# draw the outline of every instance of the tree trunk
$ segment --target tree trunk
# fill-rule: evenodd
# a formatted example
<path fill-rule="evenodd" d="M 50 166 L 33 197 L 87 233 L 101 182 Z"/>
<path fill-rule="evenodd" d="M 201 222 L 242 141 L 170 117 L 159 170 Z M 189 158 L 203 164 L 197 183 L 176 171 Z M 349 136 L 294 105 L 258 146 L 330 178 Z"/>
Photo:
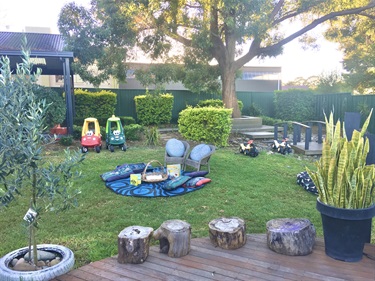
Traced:
<path fill-rule="evenodd" d="M 241 113 L 238 106 L 238 101 L 236 96 L 235 81 L 235 71 L 230 70 L 226 67 L 221 67 L 222 69 L 221 79 L 222 81 L 222 97 L 225 108 L 231 108 L 233 109 L 232 116 L 233 118 L 237 118 L 241 117 Z"/>
<path fill-rule="evenodd" d="M 184 256 L 188 254 L 190 250 L 191 228 L 190 224 L 184 221 L 178 220 L 169 220 L 164 222 L 163 222 L 161 226 L 155 231 L 153 235 L 154 239 L 159 240 L 160 244 L 160 252 L 168 254 L 169 257 L 180 257 Z"/>
<path fill-rule="evenodd" d="M 245 245 L 247 239 L 246 232 L 246 225 L 244 220 L 236 217 L 232 217 L 228 218 L 220 218 L 213 220 L 209 223 L 209 236 L 211 241 L 215 247 L 217 246 L 224 249 L 237 249 Z"/>
<path fill-rule="evenodd" d="M 121 231 L 118 237 L 118 262 L 122 264 L 125 263 L 139 264 L 144 262 L 148 256 L 149 252 L 149 244 L 151 236 L 152 236 L 153 228 L 149 227 L 135 226 L 130 226 Z"/>
<path fill-rule="evenodd" d="M 301 219 L 285 218 L 283 219 L 275 219 L 268 221 L 266 225 L 267 231 L 267 243 L 269 248 L 274 251 L 281 254 L 295 256 L 307 255 L 311 253 L 313 249 L 315 243 L 315 239 L 316 233 L 314 225 L 307 219 Z"/>

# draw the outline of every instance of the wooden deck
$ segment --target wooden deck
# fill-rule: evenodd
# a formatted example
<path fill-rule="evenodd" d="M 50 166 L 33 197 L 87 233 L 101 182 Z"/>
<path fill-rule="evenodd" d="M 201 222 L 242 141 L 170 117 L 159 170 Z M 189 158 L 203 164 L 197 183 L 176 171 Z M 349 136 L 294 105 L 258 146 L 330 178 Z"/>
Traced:
<path fill-rule="evenodd" d="M 318 238 L 312 254 L 305 256 L 286 256 L 271 251 L 267 246 L 265 234 L 250 234 L 245 246 L 236 250 L 224 250 L 213 246 L 208 238 L 196 238 L 191 240 L 191 250 L 188 255 L 180 258 L 170 258 L 165 254 L 159 253 L 159 246 L 150 246 L 150 252 L 146 261 L 141 264 L 119 264 L 115 256 L 83 266 L 53 280 L 56 281 L 77 281 L 88 280 L 92 281 L 125 280 L 234 280 L 267 280 L 271 281 L 284 280 L 325 280 L 336 281 L 341 280 L 366 281 L 375 280 L 375 260 L 365 256 L 360 262 L 352 263 L 337 261 L 325 255 L 323 240 Z M 365 253 L 375 258 L 375 244 L 366 244 Z"/>

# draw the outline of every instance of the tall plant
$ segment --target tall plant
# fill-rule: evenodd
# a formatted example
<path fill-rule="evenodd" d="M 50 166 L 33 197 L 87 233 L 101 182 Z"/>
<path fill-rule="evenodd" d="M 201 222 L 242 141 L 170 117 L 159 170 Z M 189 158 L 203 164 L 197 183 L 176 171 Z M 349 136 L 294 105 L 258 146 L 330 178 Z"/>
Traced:
<path fill-rule="evenodd" d="M 24 218 L 27 222 L 30 234 L 29 249 L 33 248 L 33 263 L 37 263 L 37 254 L 36 231 L 41 212 L 53 209 L 57 211 L 65 210 L 76 205 L 76 198 L 80 191 L 73 188 L 74 179 L 81 174 L 76 168 L 83 161 L 84 157 L 78 150 L 75 152 L 65 151 L 65 159 L 57 164 L 47 160 L 42 148 L 50 141 L 42 134 L 45 128 L 43 127 L 45 115 L 48 107 L 45 100 L 39 100 L 33 91 L 35 83 L 41 73 L 39 69 L 33 74 L 28 51 L 23 51 L 23 62 L 18 64 L 14 74 L 11 72 L 9 59 L 5 56 L 0 59 L 0 181 L 0 206 L 1 210 L 19 196 L 30 196 L 29 206 L 25 208 L 26 214 Z"/>
<path fill-rule="evenodd" d="M 319 199 L 322 203 L 340 208 L 353 209 L 367 208 L 375 203 L 375 165 L 366 165 L 366 158 L 369 151 L 369 141 L 363 137 L 371 119 L 372 109 L 364 124 L 361 131 L 354 130 L 350 142 L 347 138 L 344 127 L 339 120 L 334 125 L 333 116 L 332 112 L 328 120 L 325 115 L 326 127 L 326 138 L 323 144 L 322 156 L 316 163 L 316 171 L 307 170 L 318 190 L 319 194 Z"/>

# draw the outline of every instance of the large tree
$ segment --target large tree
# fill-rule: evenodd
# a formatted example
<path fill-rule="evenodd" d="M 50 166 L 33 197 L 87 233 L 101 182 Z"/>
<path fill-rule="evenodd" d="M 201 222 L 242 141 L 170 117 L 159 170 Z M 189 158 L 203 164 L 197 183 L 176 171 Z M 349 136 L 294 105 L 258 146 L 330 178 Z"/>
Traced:
<path fill-rule="evenodd" d="M 332 20 L 332 24 L 328 29 L 325 35 L 330 40 L 339 43 L 340 47 L 344 54 L 344 58 L 343 62 L 345 70 L 350 74 L 344 75 L 345 81 L 360 93 L 364 94 L 368 93 L 375 94 L 375 11 L 370 10 L 357 15 L 353 15 L 343 18 Z"/>
<path fill-rule="evenodd" d="M 92 0 L 92 10 L 87 11 L 72 4 L 65 6 L 61 12 L 59 23 L 60 32 L 66 37 L 70 47 L 78 47 L 82 56 L 88 59 L 82 44 L 76 44 L 84 40 L 89 48 L 96 48 L 99 43 L 100 51 L 91 54 L 90 61 L 96 59 L 99 66 L 99 73 L 105 73 L 109 66 L 116 65 L 110 72 L 115 75 L 119 67 L 119 61 L 106 60 L 105 58 L 118 51 L 122 43 L 128 51 L 132 45 L 134 36 L 138 45 L 153 58 L 170 59 L 172 47 L 180 47 L 173 53 L 174 61 L 184 63 L 188 66 L 217 64 L 221 81 L 223 102 L 227 108 L 233 108 L 233 117 L 240 117 L 240 112 L 235 92 L 235 80 L 237 71 L 253 59 L 280 55 L 285 44 L 305 34 L 320 24 L 335 18 L 362 13 L 375 7 L 375 0 L 213 0 L 115 0 Z M 74 15 L 82 13 L 90 20 L 84 21 Z M 302 26 L 292 23 L 294 22 L 303 23 Z M 81 61 L 81 67 L 88 65 Z M 290 27 L 286 33 L 284 27 Z M 77 61 L 80 62 L 80 58 L 77 54 Z"/>

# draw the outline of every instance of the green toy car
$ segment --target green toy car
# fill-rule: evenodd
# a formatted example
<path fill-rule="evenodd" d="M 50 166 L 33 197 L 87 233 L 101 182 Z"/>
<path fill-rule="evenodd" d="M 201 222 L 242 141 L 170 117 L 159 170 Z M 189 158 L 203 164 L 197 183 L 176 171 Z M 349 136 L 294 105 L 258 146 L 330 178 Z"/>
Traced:
<path fill-rule="evenodd" d="M 116 117 L 112 115 L 113 116 L 107 119 L 106 128 L 106 147 L 112 152 L 114 152 L 114 147 L 117 146 L 123 151 L 125 152 L 127 148 L 126 147 L 126 140 L 124 131 L 120 118 Z"/>

